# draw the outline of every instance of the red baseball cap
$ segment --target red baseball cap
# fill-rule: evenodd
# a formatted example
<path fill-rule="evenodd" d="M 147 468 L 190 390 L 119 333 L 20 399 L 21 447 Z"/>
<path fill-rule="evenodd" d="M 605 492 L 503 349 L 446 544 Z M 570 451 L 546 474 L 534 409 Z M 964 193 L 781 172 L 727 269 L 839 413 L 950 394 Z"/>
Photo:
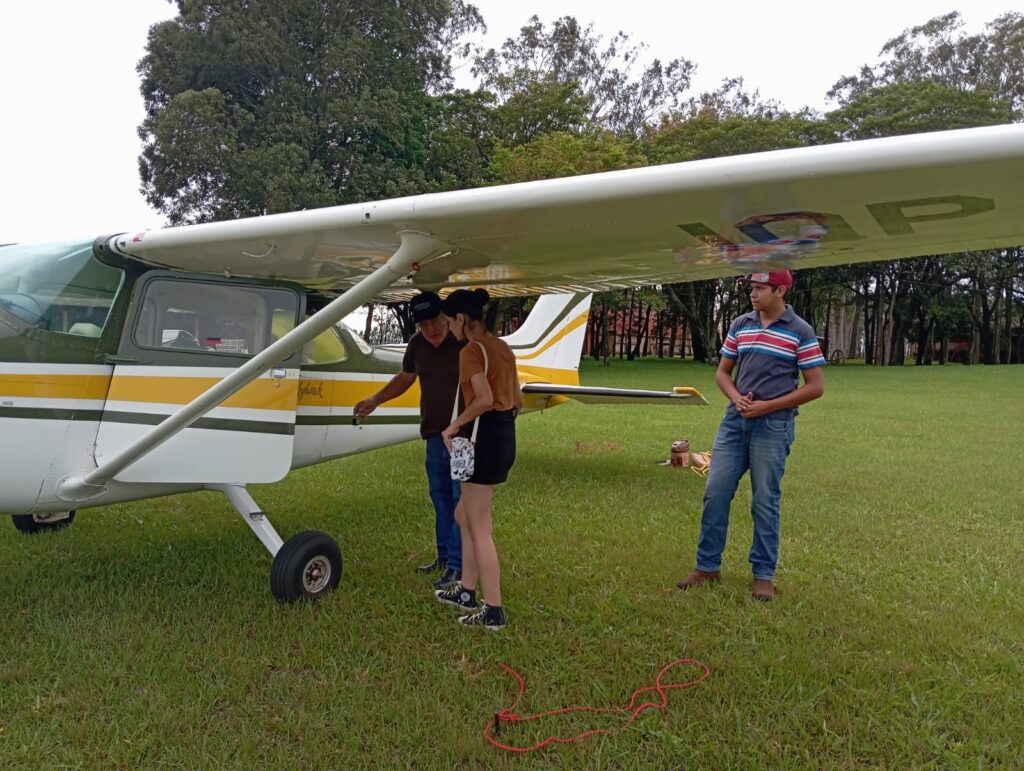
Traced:
<path fill-rule="evenodd" d="M 772 286 L 780 286 L 788 288 L 792 287 L 793 281 L 791 272 L 787 270 L 782 271 L 762 272 L 755 273 L 742 277 L 739 281 L 743 283 L 748 283 L 755 282 L 768 284 Z"/>

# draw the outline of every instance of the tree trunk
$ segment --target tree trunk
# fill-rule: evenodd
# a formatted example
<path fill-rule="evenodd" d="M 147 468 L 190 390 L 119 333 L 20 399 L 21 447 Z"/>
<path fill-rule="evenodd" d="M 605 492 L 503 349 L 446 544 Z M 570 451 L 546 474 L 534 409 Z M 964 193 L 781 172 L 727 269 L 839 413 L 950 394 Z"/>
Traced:
<path fill-rule="evenodd" d="M 1005 319 L 1004 336 L 1006 341 L 1005 352 L 1005 357 L 1001 357 L 1002 364 L 1010 364 L 1012 361 L 1012 349 L 1013 345 L 1012 328 L 1013 294 L 1012 289 L 1013 281 L 1012 277 L 1008 277 L 1005 289 Z"/>
<path fill-rule="evenodd" d="M 972 330 L 970 346 L 966 362 L 972 365 L 977 364 L 979 359 L 980 341 L 979 325 L 975 323 Z M 972 314 L 977 320 L 977 293 L 973 293 L 971 299 Z"/>
<path fill-rule="evenodd" d="M 829 288 L 826 310 L 826 316 L 824 328 L 824 335 L 825 355 L 828 356 L 831 349 L 831 336 L 832 314 L 833 291 Z"/>
<path fill-rule="evenodd" d="M 860 351 L 860 334 L 861 306 L 855 294 L 852 309 L 853 316 L 850 322 L 850 332 L 846 354 L 848 359 L 854 359 L 859 357 Z"/>
<path fill-rule="evenodd" d="M 879 272 L 877 279 L 874 316 L 875 320 L 875 337 L 874 350 L 876 366 L 886 366 L 885 333 L 885 302 L 886 290 L 884 276 Z"/>
<path fill-rule="evenodd" d="M 635 295 L 635 290 L 630 290 L 630 296 L 628 310 L 623 319 L 623 337 L 620 343 L 619 358 L 622 359 L 624 355 L 627 355 L 631 349 L 633 336 L 632 335 Z"/>
<path fill-rule="evenodd" d="M 583 355 L 590 355 L 597 359 L 596 353 L 598 328 L 599 324 L 599 311 L 592 305 L 591 311 L 588 315 Z"/>
<path fill-rule="evenodd" d="M 608 315 L 610 311 L 605 307 L 604 313 L 601 317 L 601 354 L 604 360 L 602 362 L 605 367 L 609 366 L 608 355 Z"/>
<path fill-rule="evenodd" d="M 649 336 L 650 315 L 652 311 L 652 306 L 647 305 L 647 309 L 643 316 L 640 315 L 640 309 L 643 303 L 638 303 L 638 329 L 636 342 L 627 357 L 631 362 L 641 355 L 641 348 L 646 342 Z"/>
<path fill-rule="evenodd" d="M 373 317 L 375 307 L 375 303 L 368 303 L 365 307 L 367 312 L 363 337 L 368 344 L 370 341 L 370 336 L 372 331 Z"/>
<path fill-rule="evenodd" d="M 873 298 L 868 291 L 868 286 L 869 282 L 866 278 L 864 286 L 864 330 L 865 352 L 865 362 L 869 365 L 874 365 L 876 352 L 875 345 L 876 334 L 875 333 L 876 319 L 872 311 L 874 306 Z"/>
<path fill-rule="evenodd" d="M 900 308 L 904 293 L 899 280 L 897 276 L 891 276 L 892 282 L 889 295 L 889 306 L 887 315 L 888 333 L 886 341 L 888 349 L 887 361 L 888 365 L 903 365 L 905 358 L 905 338 Z"/>
<path fill-rule="evenodd" d="M 923 308 L 918 310 L 917 319 L 917 350 L 915 360 L 915 366 L 921 366 L 927 363 L 930 365 L 931 355 L 927 348 L 927 342 L 931 327 L 927 322 L 926 315 Z"/>

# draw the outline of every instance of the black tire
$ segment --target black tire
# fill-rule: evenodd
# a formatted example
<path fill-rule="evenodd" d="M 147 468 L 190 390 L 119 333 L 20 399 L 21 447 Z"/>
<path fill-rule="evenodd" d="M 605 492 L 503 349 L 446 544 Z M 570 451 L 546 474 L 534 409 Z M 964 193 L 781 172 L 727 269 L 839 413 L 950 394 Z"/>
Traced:
<path fill-rule="evenodd" d="M 23 533 L 30 534 L 61 529 L 70 525 L 74 518 L 77 511 L 71 511 L 52 514 L 26 515 L 12 515 L 12 521 L 16 529 Z"/>
<path fill-rule="evenodd" d="M 284 543 L 273 560 L 270 579 L 271 591 L 279 602 L 288 603 L 304 600 L 315 600 L 336 588 L 341 576 L 343 564 L 340 548 L 333 538 L 319 531 L 305 531 L 294 536 Z"/>
<path fill-rule="evenodd" d="M 840 350 L 834 350 L 829 358 L 831 364 L 836 365 L 840 365 L 845 363 L 846 357 L 845 353 Z"/>

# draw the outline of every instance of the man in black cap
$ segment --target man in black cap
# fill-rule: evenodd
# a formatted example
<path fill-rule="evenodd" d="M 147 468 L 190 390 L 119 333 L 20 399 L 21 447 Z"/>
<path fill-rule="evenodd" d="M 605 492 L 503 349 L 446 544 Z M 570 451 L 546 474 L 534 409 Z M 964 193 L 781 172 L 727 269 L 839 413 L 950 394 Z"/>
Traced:
<path fill-rule="evenodd" d="M 418 330 L 408 342 L 401 370 L 378 392 L 354 405 L 354 414 L 360 418 L 371 414 L 379 405 L 403 394 L 420 378 L 420 433 L 426 444 L 426 470 L 430 495 L 435 511 L 437 559 L 416 569 L 418 573 L 443 572 L 433 584 L 437 589 L 444 588 L 460 580 L 462 563 L 461 536 L 454 514 L 461 492 L 460 482 L 450 479 L 450 455 L 440 434 L 451 421 L 459 374 L 459 355 L 462 345 L 449 332 L 447 323 L 441 312 L 441 300 L 435 292 L 423 292 L 411 301 L 412 314 Z"/>

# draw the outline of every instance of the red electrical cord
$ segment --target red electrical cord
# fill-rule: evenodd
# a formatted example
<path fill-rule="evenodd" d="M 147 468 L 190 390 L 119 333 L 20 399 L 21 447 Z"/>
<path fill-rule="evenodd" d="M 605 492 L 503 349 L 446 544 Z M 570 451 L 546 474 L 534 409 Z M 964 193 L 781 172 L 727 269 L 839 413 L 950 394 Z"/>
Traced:
<path fill-rule="evenodd" d="M 706 680 L 710 674 L 709 666 L 695 659 L 678 659 L 668 664 L 660 670 L 653 685 L 634 691 L 627 707 L 599 708 L 584 706 L 572 706 L 531 715 L 519 715 L 514 712 L 525 691 L 525 680 L 520 674 L 503 663 L 499 665 L 516 678 L 519 684 L 519 692 L 513 705 L 496 713 L 483 731 L 484 738 L 495 747 L 512 752 L 527 752 L 542 748 L 552 743 L 567 744 L 591 736 L 601 734 L 609 735 L 625 731 L 640 713 L 649 708 L 664 709 L 667 705 L 666 692 L 673 689 L 689 688 Z M 496 738 L 502 723 L 522 723 L 554 715 L 568 714 L 573 712 L 616 713 L 629 718 L 616 730 L 593 729 L 571 737 L 550 736 L 540 742 L 530 746 L 520 747 L 504 744 Z M 664 685 L 661 680 L 667 671 L 680 665 L 693 665 L 703 669 L 703 673 L 698 677 L 687 682 Z M 647 701 L 636 706 L 637 696 L 648 691 L 655 691 L 658 695 L 658 701 Z"/>

